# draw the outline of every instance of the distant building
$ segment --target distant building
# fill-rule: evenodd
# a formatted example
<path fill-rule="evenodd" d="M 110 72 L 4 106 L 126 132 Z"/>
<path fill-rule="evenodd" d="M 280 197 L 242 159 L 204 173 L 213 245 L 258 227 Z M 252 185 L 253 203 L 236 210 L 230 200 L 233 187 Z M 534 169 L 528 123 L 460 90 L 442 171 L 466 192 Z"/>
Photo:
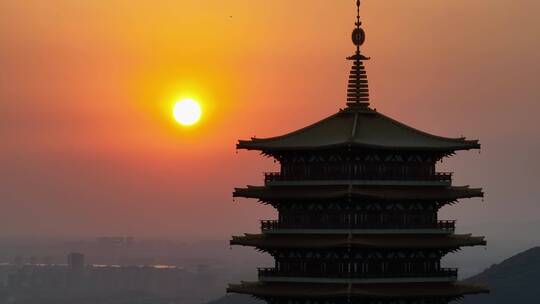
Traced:
<path fill-rule="evenodd" d="M 23 265 L 24 263 L 24 257 L 20 255 L 18 255 L 14 257 L 13 262 L 14 265 Z"/>
<path fill-rule="evenodd" d="M 84 254 L 75 252 L 68 254 L 67 260 L 69 268 L 72 270 L 82 271 L 84 269 L 85 263 L 85 259 Z"/>

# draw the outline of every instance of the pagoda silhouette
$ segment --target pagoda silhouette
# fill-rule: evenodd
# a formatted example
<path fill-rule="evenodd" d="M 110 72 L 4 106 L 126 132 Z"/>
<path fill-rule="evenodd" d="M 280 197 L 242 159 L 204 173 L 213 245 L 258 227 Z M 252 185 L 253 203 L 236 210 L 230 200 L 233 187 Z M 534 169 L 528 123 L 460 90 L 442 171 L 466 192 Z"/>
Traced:
<path fill-rule="evenodd" d="M 261 221 L 261 233 L 233 236 L 230 245 L 250 246 L 271 255 L 275 260 L 274 268 L 259 268 L 257 282 L 245 282 L 229 285 L 228 292 L 252 295 L 273 304 L 435 304 L 448 303 L 469 294 L 488 293 L 485 287 L 457 283 L 458 269 L 441 267 L 441 258 L 466 246 L 486 245 L 484 238 L 455 233 L 455 220 L 439 220 L 438 212 L 443 206 L 452 204 L 463 198 L 483 197 L 482 189 L 452 185 L 452 173 L 436 171 L 436 163 L 460 150 L 480 149 L 480 141 L 436 136 L 410 127 L 384 115 L 369 106 L 368 80 L 363 62 L 370 59 L 361 54 L 360 47 L 366 39 L 360 20 L 360 1 L 357 1 L 357 17 L 352 37 L 357 50 L 348 60 L 353 61 L 348 81 L 346 107 L 335 114 L 316 123 L 285 135 L 262 139 L 240 140 L 237 149 L 256 150 L 280 162 L 280 172 L 265 174 L 264 186 L 249 186 L 235 189 L 233 196 L 256 199 L 275 208 L 279 214 L 278 220 Z"/>

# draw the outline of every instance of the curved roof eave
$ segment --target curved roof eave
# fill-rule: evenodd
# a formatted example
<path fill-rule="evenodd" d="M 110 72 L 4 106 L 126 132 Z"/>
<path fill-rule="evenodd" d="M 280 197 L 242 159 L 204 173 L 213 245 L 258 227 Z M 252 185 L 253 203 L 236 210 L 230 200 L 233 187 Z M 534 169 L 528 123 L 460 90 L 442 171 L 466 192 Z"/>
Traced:
<path fill-rule="evenodd" d="M 269 153 L 288 151 L 317 150 L 324 150 L 347 147 L 353 147 L 383 150 L 436 151 L 449 152 L 461 150 L 480 149 L 479 140 L 468 140 L 464 137 L 458 138 L 451 138 L 434 135 L 414 128 L 369 108 L 358 109 L 347 108 L 315 123 L 295 131 L 278 136 L 266 138 L 252 138 L 248 140 L 239 140 L 236 146 L 237 149 L 258 150 Z"/>
<path fill-rule="evenodd" d="M 270 147 L 251 141 L 240 140 L 236 147 L 237 149 L 256 150 L 266 152 L 302 151 L 309 150 L 329 150 L 337 148 L 350 147 L 365 148 L 377 150 L 393 150 L 416 151 L 432 151 L 447 152 L 465 150 L 481 149 L 481 146 L 478 140 L 470 140 L 464 141 L 463 145 L 459 145 L 443 147 L 415 146 L 386 146 L 365 144 L 350 142 L 345 142 L 337 144 L 318 146 L 304 146 L 282 147 Z"/>
<path fill-rule="evenodd" d="M 417 192 L 423 190 L 405 191 L 390 190 L 386 195 L 382 195 L 381 191 L 373 191 L 373 189 L 351 189 L 342 187 L 323 190 L 317 187 L 310 190 L 306 188 L 300 189 L 295 188 L 289 189 L 271 188 L 264 186 L 247 186 L 247 188 L 234 188 L 233 197 L 251 198 L 258 199 L 262 201 L 291 200 L 319 199 L 349 197 L 353 197 L 363 199 L 369 199 L 386 200 L 390 201 L 398 199 L 410 199 L 431 201 L 435 200 L 442 201 L 452 201 L 469 198 L 480 197 L 485 197 L 481 188 L 470 188 L 467 186 L 452 187 L 448 189 L 437 190 L 428 194 L 424 192 L 424 196 L 419 196 Z M 442 191 L 442 193 L 437 192 Z"/>

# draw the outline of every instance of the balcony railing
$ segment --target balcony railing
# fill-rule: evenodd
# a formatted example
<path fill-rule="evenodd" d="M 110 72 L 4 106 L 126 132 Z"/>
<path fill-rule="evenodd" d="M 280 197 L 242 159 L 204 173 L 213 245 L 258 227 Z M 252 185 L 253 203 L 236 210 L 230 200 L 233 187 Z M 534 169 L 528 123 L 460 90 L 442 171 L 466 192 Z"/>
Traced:
<path fill-rule="evenodd" d="M 417 223 L 403 224 L 367 223 L 306 223 L 283 223 L 277 220 L 261 220 L 261 229 L 263 232 L 282 229 L 431 229 L 454 230 L 456 226 L 456 220 L 440 220 L 433 224 L 415 224 Z"/>
<path fill-rule="evenodd" d="M 265 182 L 269 182 L 278 181 L 284 180 L 280 172 L 264 172 Z"/>
<path fill-rule="evenodd" d="M 425 272 L 426 271 L 396 272 L 389 272 L 389 271 L 377 273 L 348 272 L 328 271 L 286 271 L 278 270 L 275 268 L 258 268 L 258 274 L 259 278 L 264 277 L 308 277 L 343 278 L 386 278 L 419 277 L 457 277 L 458 273 L 458 268 L 439 268 L 441 269 Z"/>
<path fill-rule="evenodd" d="M 435 181 L 436 180 L 443 181 L 450 181 L 452 180 L 453 172 L 436 172 L 434 176 Z"/>
<path fill-rule="evenodd" d="M 437 172 L 431 175 L 417 175 L 409 174 L 411 175 L 395 174 L 316 174 L 296 175 L 292 176 L 283 174 L 279 172 L 266 172 L 264 174 L 266 183 L 272 182 L 302 180 L 350 180 L 348 179 L 357 180 L 388 180 L 411 181 L 434 181 L 449 182 L 452 180 L 453 172 Z"/>

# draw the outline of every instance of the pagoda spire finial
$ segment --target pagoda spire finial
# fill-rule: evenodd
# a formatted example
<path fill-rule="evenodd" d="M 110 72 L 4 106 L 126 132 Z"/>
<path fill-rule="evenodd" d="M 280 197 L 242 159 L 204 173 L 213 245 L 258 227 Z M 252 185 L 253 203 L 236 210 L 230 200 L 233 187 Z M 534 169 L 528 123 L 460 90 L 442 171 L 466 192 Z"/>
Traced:
<path fill-rule="evenodd" d="M 352 39 L 353 43 L 356 47 L 356 51 L 354 55 L 346 58 L 353 61 L 353 65 L 349 77 L 347 96 L 347 106 L 369 106 L 369 90 L 366 72 L 362 61 L 371 59 L 361 54 L 360 47 L 365 43 L 366 35 L 361 26 L 363 24 L 360 20 L 360 7 L 361 3 L 360 0 L 356 0 L 357 13 L 355 25 L 356 26 L 352 33 Z"/>
<path fill-rule="evenodd" d="M 358 0 L 356 1 L 357 11 L 357 20 L 355 24 L 356 26 L 356 31 L 360 31 L 362 30 L 360 26 L 361 26 L 360 15 L 360 4 L 361 4 L 360 0 Z M 355 38 L 354 32 L 353 34 L 353 41 L 357 47 L 357 49 L 356 51 L 358 55 L 360 52 L 360 43 L 358 43 L 354 40 Z"/>

